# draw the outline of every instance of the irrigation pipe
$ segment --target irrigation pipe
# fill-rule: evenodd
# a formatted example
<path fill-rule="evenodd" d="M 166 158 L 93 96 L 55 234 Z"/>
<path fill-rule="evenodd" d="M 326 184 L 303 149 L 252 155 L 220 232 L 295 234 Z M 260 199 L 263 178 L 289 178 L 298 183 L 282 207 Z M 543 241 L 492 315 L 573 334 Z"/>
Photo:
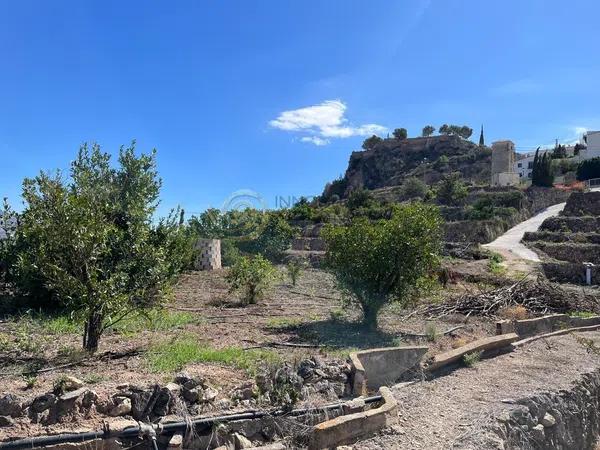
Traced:
<path fill-rule="evenodd" d="M 150 428 L 158 436 L 172 434 L 179 431 L 186 431 L 190 425 L 197 428 L 206 428 L 215 424 L 229 421 L 258 419 L 267 416 L 301 416 L 313 412 L 323 412 L 341 408 L 343 404 L 338 402 L 320 407 L 303 408 L 287 411 L 279 409 L 270 411 L 249 411 L 219 416 L 201 417 L 189 422 L 182 421 L 163 424 L 149 424 L 143 423 L 121 430 L 111 430 L 107 428 L 101 431 L 96 431 L 77 433 L 70 433 L 48 436 L 40 436 L 0 443 L 0 450 L 19 449 L 28 449 L 67 443 L 80 443 L 96 439 L 125 438 L 135 438 L 147 436 Z M 377 402 L 384 398 L 380 395 L 364 398 L 366 404 Z"/>

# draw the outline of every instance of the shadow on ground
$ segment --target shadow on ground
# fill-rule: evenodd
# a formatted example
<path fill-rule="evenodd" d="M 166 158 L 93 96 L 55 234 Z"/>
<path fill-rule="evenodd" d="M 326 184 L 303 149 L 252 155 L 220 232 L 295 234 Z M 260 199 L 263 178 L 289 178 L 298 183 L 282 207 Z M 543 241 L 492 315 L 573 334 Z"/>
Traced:
<path fill-rule="evenodd" d="M 300 343 L 308 343 L 334 347 L 348 348 L 349 347 L 363 349 L 368 348 L 393 346 L 398 345 L 400 339 L 396 335 L 377 330 L 368 330 L 362 327 L 361 323 L 330 319 L 326 320 L 316 321 L 288 327 L 286 331 L 290 332 L 296 335 L 296 340 Z"/>

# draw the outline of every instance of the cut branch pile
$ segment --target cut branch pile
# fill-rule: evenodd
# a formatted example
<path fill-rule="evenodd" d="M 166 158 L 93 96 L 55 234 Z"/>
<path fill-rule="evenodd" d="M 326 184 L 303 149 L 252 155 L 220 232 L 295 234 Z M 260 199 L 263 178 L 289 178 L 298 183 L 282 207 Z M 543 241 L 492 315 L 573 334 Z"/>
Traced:
<path fill-rule="evenodd" d="M 534 281 L 525 278 L 516 283 L 485 292 L 477 293 L 468 293 L 448 300 L 441 304 L 427 305 L 419 312 L 428 317 L 439 318 L 452 314 L 487 316 L 494 316 L 500 308 L 522 305 L 529 311 L 536 314 L 561 313 L 578 310 L 598 312 L 600 307 L 597 297 L 581 292 L 563 289 L 560 285 L 548 282 L 541 279 Z"/>

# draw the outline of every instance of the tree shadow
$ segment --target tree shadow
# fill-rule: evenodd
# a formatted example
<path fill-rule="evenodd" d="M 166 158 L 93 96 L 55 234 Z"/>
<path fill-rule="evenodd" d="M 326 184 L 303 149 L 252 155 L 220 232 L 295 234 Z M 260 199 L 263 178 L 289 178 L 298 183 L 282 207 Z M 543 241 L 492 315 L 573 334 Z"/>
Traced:
<path fill-rule="evenodd" d="M 288 327 L 286 331 L 294 333 L 298 342 L 315 344 L 334 347 L 365 349 L 379 347 L 386 347 L 398 345 L 399 336 L 379 330 L 371 330 L 367 329 L 359 322 L 354 322 L 330 319 L 300 324 L 301 325 Z"/>

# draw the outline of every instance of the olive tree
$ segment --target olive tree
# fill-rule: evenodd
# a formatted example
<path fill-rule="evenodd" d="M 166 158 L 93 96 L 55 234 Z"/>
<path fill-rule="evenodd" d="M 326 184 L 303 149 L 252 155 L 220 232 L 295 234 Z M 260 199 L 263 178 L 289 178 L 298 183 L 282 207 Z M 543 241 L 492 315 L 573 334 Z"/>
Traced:
<path fill-rule="evenodd" d="M 357 219 L 347 226 L 327 226 L 322 233 L 327 245 L 327 252 L 325 258 L 325 266 L 335 277 L 340 287 L 351 301 L 355 301 L 361 307 L 363 314 L 363 324 L 369 329 L 376 329 L 378 312 L 385 304 L 395 301 L 405 304 L 409 301 L 410 295 L 419 284 L 438 265 L 441 236 L 441 220 L 439 212 L 435 206 L 414 202 L 395 206 L 390 219 L 371 222 L 364 218 Z"/>
<path fill-rule="evenodd" d="M 161 184 L 156 169 L 155 154 L 136 156 L 133 145 L 120 150 L 117 167 L 111 166 L 110 155 L 101 151 L 98 145 L 81 147 L 76 159 L 71 164 L 70 177 L 64 178 L 60 172 L 53 175 L 42 172 L 34 178 L 25 180 L 23 186 L 24 209 L 17 232 L 18 271 L 23 281 L 34 276 L 49 294 L 84 321 L 83 348 L 91 352 L 96 351 L 103 331 L 129 315 L 161 304 L 173 278 L 191 257 L 191 247 L 188 243 L 185 229 L 178 224 L 177 212 L 158 222 L 153 221 Z"/>

